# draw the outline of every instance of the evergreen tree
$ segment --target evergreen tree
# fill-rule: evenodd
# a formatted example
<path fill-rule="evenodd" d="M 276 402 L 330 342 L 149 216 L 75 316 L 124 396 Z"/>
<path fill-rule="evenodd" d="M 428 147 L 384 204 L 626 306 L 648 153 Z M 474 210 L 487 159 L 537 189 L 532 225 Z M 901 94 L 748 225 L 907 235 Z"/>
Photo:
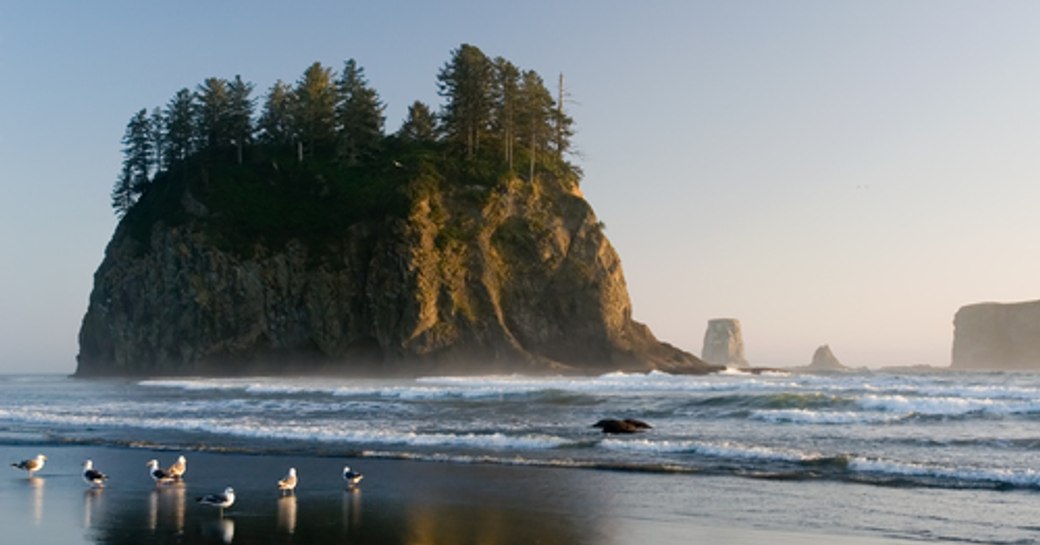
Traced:
<path fill-rule="evenodd" d="M 118 217 L 124 215 L 135 202 L 150 181 L 150 176 L 155 166 L 154 157 L 152 125 L 147 109 L 142 109 L 131 117 L 122 139 L 124 156 L 121 173 L 112 191 L 112 205 Z"/>
<path fill-rule="evenodd" d="M 250 95 L 254 87 L 253 83 L 244 82 L 238 74 L 228 85 L 228 105 L 227 122 L 229 134 L 236 148 L 236 156 L 238 164 L 242 164 L 244 146 L 252 142 L 253 130 L 252 120 L 254 107 L 253 100 Z"/>
<path fill-rule="evenodd" d="M 227 81 L 221 78 L 211 77 L 198 86 L 195 94 L 197 109 L 197 128 L 200 141 L 205 149 L 212 150 L 230 145 L 233 140 L 230 123 L 231 99 Z"/>
<path fill-rule="evenodd" d="M 166 146 L 165 142 L 166 126 L 165 116 L 160 108 L 157 107 L 152 110 L 150 122 L 152 146 L 154 155 L 153 161 L 154 169 L 157 172 L 165 169 L 166 164 L 164 157 Z"/>
<path fill-rule="evenodd" d="M 494 94 L 493 127 L 496 135 L 502 143 L 503 158 L 512 171 L 514 163 L 514 154 L 517 135 L 516 124 L 518 99 L 520 92 L 520 70 L 508 60 L 498 56 L 494 61 Z"/>
<path fill-rule="evenodd" d="M 168 168 L 177 161 L 182 161 L 195 151 L 195 136 L 197 132 L 195 125 L 195 108 L 193 96 L 188 88 L 181 88 L 165 107 L 165 135 L 163 142 L 165 148 L 162 154 L 164 161 L 163 168 Z"/>
<path fill-rule="evenodd" d="M 554 104 L 550 93 L 546 88 L 541 77 L 534 71 L 529 70 L 523 72 L 519 90 L 518 111 L 518 123 L 522 138 L 526 143 L 529 165 L 529 179 L 533 179 L 535 171 L 535 166 L 540 155 L 544 154 L 553 135 L 549 120 L 553 113 Z"/>
<path fill-rule="evenodd" d="M 124 165 L 111 193 L 111 205 L 117 218 L 122 218 L 135 202 L 136 196 L 132 189 L 132 176 L 124 161 Z"/>
<path fill-rule="evenodd" d="M 335 114 L 337 93 L 333 82 L 332 71 L 316 62 L 306 70 L 294 89 L 294 99 L 292 103 L 295 107 L 292 117 L 299 143 L 311 151 L 330 147 L 335 141 L 336 132 L 335 128 L 336 118 Z"/>
<path fill-rule="evenodd" d="M 367 85 L 362 68 L 358 67 L 354 59 L 349 59 L 345 64 L 344 70 L 338 84 L 338 98 L 336 110 L 339 124 L 337 156 L 346 164 L 351 165 L 373 156 L 380 148 L 384 135 L 383 130 L 385 119 L 383 112 L 385 107 L 381 102 L 376 91 Z"/>
<path fill-rule="evenodd" d="M 263 111 L 258 122 L 259 137 L 264 143 L 279 146 L 292 144 L 295 139 L 293 113 L 296 108 L 294 104 L 294 94 L 292 88 L 279 79 L 270 89 L 265 100 Z"/>
<path fill-rule="evenodd" d="M 573 119 L 565 113 L 564 102 L 565 94 L 563 84 L 563 74 L 561 73 L 559 77 L 558 99 L 553 110 L 551 118 L 551 122 L 553 133 L 553 145 L 557 160 L 562 162 L 564 154 L 568 152 L 571 147 L 570 140 L 574 133 L 573 128 Z"/>
<path fill-rule="evenodd" d="M 428 142 L 436 140 L 436 120 L 430 108 L 424 103 L 420 101 L 415 101 L 408 109 L 407 117 L 398 131 L 397 136 L 403 140 L 415 142 Z"/>
<path fill-rule="evenodd" d="M 487 132 L 491 115 L 493 70 L 491 61 L 475 46 L 465 44 L 453 51 L 452 56 L 438 74 L 438 82 L 439 94 L 446 99 L 441 113 L 442 131 L 448 139 L 465 149 L 467 158 L 471 158 L 475 152 L 479 150 L 481 141 Z"/>

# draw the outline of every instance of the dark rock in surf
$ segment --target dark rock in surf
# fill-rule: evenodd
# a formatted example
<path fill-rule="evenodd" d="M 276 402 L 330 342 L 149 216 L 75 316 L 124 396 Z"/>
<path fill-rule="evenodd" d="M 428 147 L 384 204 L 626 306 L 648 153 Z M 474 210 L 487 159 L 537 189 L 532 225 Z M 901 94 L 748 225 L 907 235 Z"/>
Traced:
<path fill-rule="evenodd" d="M 627 434 L 636 433 L 653 427 L 642 421 L 634 419 L 603 419 L 592 425 L 592 427 L 600 428 L 604 434 Z"/>

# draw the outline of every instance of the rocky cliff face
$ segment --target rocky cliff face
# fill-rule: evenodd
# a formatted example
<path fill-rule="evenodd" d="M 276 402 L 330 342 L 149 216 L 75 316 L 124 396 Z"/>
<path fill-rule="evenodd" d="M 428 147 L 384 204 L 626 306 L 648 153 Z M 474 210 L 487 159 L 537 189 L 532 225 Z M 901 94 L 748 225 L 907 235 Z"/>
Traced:
<path fill-rule="evenodd" d="M 215 374 L 329 372 L 369 374 L 445 372 L 661 370 L 702 373 L 712 369 L 693 356 L 656 340 L 647 327 L 633 320 L 620 261 L 586 201 L 575 188 L 559 181 L 514 181 L 485 186 L 410 185 L 407 217 L 357 223 L 329 241 L 293 240 L 276 246 L 257 241 L 245 252 L 223 248 L 208 219 L 215 216 L 187 192 L 180 196 L 185 221 L 156 221 L 145 236 L 132 236 L 126 220 L 118 227 L 95 276 L 93 292 L 81 327 L 77 375 Z"/>
<path fill-rule="evenodd" d="M 748 363 L 745 356 L 741 325 L 738 319 L 722 318 L 709 320 L 703 343 L 702 356 L 703 360 L 711 364 L 747 367 Z"/>
<path fill-rule="evenodd" d="M 961 369 L 1029 370 L 1040 369 L 1040 300 L 1010 304 L 988 303 L 975 304 L 960 308 L 955 316 L 954 323 L 955 330 L 952 351 L 952 368 Z"/>

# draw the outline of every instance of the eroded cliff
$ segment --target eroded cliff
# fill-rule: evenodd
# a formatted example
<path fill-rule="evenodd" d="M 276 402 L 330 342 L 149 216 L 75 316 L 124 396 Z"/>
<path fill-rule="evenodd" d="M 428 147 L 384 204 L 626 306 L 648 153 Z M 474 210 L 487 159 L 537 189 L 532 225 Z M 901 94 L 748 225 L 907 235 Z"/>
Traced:
<path fill-rule="evenodd" d="M 401 186 L 402 213 L 357 221 L 310 236 L 258 237 L 192 192 L 215 192 L 211 185 L 173 184 L 144 198 L 176 204 L 176 213 L 146 214 L 160 204 L 145 204 L 122 220 L 95 275 L 93 292 L 81 327 L 77 376 L 336 372 L 366 374 L 452 372 L 588 372 L 659 369 L 676 372 L 704 372 L 713 369 L 693 356 L 655 339 L 647 327 L 633 320 L 621 264 L 590 207 L 572 181 L 545 176 L 529 182 L 514 178 L 486 185 L 465 185 L 441 178 L 417 176 Z"/>
<path fill-rule="evenodd" d="M 955 330 L 952 351 L 952 369 L 993 370 L 1040 370 L 1040 300 L 1016 303 L 983 303 L 964 306 L 957 311 L 954 321 Z"/>

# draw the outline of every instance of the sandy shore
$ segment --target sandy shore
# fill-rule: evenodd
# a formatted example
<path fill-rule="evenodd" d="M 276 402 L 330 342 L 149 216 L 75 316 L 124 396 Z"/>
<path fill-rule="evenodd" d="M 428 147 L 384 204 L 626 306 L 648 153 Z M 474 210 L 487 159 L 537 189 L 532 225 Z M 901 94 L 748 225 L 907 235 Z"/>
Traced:
<path fill-rule="evenodd" d="M 804 532 L 757 527 L 738 527 L 704 516 L 700 503 L 715 481 L 709 478 L 549 468 L 447 464 L 423 462 L 325 457 L 188 452 L 188 470 L 184 484 L 157 487 L 147 475 L 146 461 L 156 457 L 165 466 L 175 459 L 178 452 L 112 447 L 38 445 L 0 445 L 0 524 L 4 529 L 3 543 L 45 544 L 236 543 L 507 544 L 511 543 L 574 544 L 799 543 L 892 544 L 900 542 L 869 537 L 834 535 L 815 527 Z M 195 496 L 222 490 L 233 485 L 239 500 L 221 517 L 217 510 L 195 502 Z M 104 490 L 90 490 L 80 477 L 83 461 L 88 457 L 111 478 Z M 32 480 L 6 464 L 43 452 L 49 457 L 45 468 Z M 297 467 L 301 482 L 295 495 L 280 498 L 273 484 L 291 467 Z M 366 473 L 359 491 L 345 491 L 339 475 L 344 463 Z M 694 495 L 681 494 L 690 487 L 703 488 Z M 745 488 L 763 485 L 754 481 L 744 481 Z"/>

